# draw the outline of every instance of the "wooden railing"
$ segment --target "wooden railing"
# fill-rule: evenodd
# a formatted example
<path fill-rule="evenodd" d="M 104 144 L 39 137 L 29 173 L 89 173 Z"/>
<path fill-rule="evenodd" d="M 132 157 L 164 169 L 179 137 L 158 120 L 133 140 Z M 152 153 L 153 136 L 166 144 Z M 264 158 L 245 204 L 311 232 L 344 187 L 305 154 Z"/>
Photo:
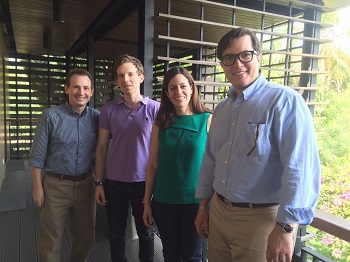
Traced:
<path fill-rule="evenodd" d="M 328 233 L 340 239 L 350 242 L 350 221 L 330 214 L 318 209 L 315 210 L 316 217 L 311 224 L 311 226 L 320 230 Z M 299 232 L 299 236 L 297 238 L 296 246 L 292 262 L 304 262 L 309 261 L 307 256 L 311 256 L 313 262 L 323 261 L 326 262 L 332 262 L 333 260 L 322 255 L 312 248 L 306 245 L 306 241 L 316 236 L 315 234 L 307 232 L 307 227 L 302 227 Z"/>

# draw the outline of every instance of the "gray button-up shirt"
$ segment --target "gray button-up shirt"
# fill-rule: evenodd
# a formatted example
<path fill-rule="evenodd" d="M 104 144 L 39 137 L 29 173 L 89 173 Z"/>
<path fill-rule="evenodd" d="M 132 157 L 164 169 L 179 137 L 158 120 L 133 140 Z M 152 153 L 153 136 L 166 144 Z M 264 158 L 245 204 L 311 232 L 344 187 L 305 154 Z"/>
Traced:
<path fill-rule="evenodd" d="M 72 109 L 68 103 L 66 103 L 44 110 L 39 120 L 31 150 L 29 165 L 49 171 L 73 176 L 77 176 L 91 170 L 94 165 L 94 154 L 96 145 L 98 129 L 99 112 L 98 110 L 87 107 L 81 115 Z"/>

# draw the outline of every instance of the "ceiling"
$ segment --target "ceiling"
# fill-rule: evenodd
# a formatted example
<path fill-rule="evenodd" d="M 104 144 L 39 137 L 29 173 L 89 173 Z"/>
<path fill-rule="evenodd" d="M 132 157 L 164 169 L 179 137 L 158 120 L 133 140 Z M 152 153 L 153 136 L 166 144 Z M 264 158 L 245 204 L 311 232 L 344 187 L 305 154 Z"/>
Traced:
<path fill-rule="evenodd" d="M 15 53 L 44 55 L 43 54 L 63 56 L 68 55 L 85 57 L 86 53 L 86 40 L 88 34 L 93 36 L 94 44 L 94 54 L 96 58 L 112 60 L 122 53 L 137 55 L 138 41 L 138 8 L 139 0 L 36 0 L 0 0 L 0 21 L 6 42 L 11 52 Z M 166 13 L 167 8 L 165 0 L 155 0 L 155 36 L 161 34 L 166 35 L 166 20 L 156 16 L 160 13 Z M 185 6 L 183 1 L 172 1 L 172 12 L 183 15 L 199 17 L 199 10 L 194 9 L 194 5 L 188 0 Z M 350 5 L 349 0 L 325 0 L 326 6 L 338 8 Z M 53 4 L 60 1 L 63 12 L 62 22 L 53 20 L 54 12 L 57 17 L 59 13 L 53 11 Z M 209 20 L 216 21 L 224 18 L 226 14 L 218 13 L 214 8 L 209 10 L 206 14 Z M 190 40 L 193 33 L 190 27 L 173 33 Z M 155 40 L 155 55 L 164 55 L 164 45 L 163 41 Z M 216 42 L 223 33 L 213 29 L 205 40 Z M 262 0 L 236 0 L 244 5 L 256 5 Z M 250 19 L 243 15 L 240 25 L 249 27 L 254 19 Z M 179 50 L 186 50 L 185 46 L 178 45 Z M 270 8 L 275 8 L 272 3 Z M 231 16 L 228 11 L 227 17 Z M 223 2 L 228 0 L 216 1 Z"/>

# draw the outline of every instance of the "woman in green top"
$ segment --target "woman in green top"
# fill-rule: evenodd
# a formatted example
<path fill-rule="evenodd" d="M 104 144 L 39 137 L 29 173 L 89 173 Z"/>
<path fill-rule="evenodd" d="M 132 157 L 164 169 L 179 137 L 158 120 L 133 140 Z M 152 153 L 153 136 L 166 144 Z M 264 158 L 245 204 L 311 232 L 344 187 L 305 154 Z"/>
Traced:
<path fill-rule="evenodd" d="M 195 198 L 195 191 L 197 184 L 199 171 L 204 153 L 207 135 L 211 119 L 211 112 L 200 102 L 198 91 L 193 78 L 187 70 L 181 67 L 172 67 L 165 75 L 162 86 L 161 103 L 158 115 L 152 129 L 150 155 L 147 167 L 143 217 L 145 226 L 153 227 L 153 215 L 157 225 L 163 245 L 164 262 L 176 262 L 201 261 L 203 240 L 197 233 L 194 224 L 198 209 L 199 199 Z"/>

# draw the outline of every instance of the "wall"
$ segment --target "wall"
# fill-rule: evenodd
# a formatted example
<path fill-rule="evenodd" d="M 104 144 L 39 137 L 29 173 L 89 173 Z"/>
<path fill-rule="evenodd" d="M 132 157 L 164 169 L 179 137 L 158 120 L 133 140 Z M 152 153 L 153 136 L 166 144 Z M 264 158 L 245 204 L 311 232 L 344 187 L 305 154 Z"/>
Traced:
<path fill-rule="evenodd" d="M 9 154 L 6 154 L 6 148 L 5 143 L 6 131 L 6 112 L 9 112 L 9 108 L 5 110 L 5 105 L 9 105 L 8 99 L 8 95 L 6 95 L 8 91 L 7 82 L 4 73 L 6 68 L 5 65 L 7 63 L 8 53 L 7 47 L 4 37 L 3 39 L 3 35 L 2 27 L 0 27 L 0 185 L 4 176 L 6 164 L 6 158 Z"/>

